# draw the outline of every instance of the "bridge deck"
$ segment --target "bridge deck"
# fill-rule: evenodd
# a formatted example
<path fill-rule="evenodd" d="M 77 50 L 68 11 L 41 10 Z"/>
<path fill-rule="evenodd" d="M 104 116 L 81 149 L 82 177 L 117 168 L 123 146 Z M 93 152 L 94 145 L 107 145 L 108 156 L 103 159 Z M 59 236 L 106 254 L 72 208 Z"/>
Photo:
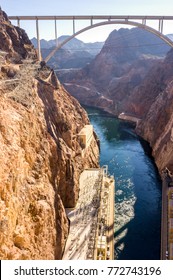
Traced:
<path fill-rule="evenodd" d="M 140 15 L 142 16 L 134 15 L 68 15 L 70 16 L 62 15 L 60 16 L 54 15 L 50 16 L 9 16 L 9 19 L 12 20 L 56 20 L 74 20 L 72 19 L 81 20 L 92 20 L 90 19 L 97 20 L 118 20 L 122 19 L 123 20 L 127 19 L 134 20 L 173 20 L 173 16 L 154 16 Z"/>

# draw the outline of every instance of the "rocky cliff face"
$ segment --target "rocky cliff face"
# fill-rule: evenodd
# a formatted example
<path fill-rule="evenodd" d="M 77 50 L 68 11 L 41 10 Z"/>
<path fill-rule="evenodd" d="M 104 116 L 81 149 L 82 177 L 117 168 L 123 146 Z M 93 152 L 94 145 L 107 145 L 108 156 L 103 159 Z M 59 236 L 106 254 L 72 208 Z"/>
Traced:
<path fill-rule="evenodd" d="M 41 68 L 36 59 L 36 53 L 33 47 L 24 31 L 11 25 L 5 13 L 0 10 L 0 138 L 0 255 L 1 259 L 61 259 L 62 254 L 68 232 L 68 221 L 63 207 L 73 207 L 78 199 L 79 188 L 78 183 L 80 174 L 84 168 L 97 167 L 99 151 L 95 136 L 90 146 L 86 152 L 85 157 L 82 157 L 82 149 L 78 141 L 77 135 L 84 125 L 89 123 L 87 115 L 77 101 L 61 86 L 54 73 L 46 66 Z"/>
<path fill-rule="evenodd" d="M 144 96 L 144 103 L 147 95 L 149 99 L 151 95 L 152 105 L 145 109 L 145 114 L 142 120 L 137 127 L 137 133 L 139 134 L 150 143 L 156 163 L 160 171 L 167 166 L 169 170 L 173 172 L 173 138 L 171 141 L 171 131 L 173 127 L 173 49 L 167 55 L 163 63 L 159 64 L 155 69 L 148 73 L 148 78 L 140 89 L 142 91 L 138 92 L 140 95 Z"/>
<path fill-rule="evenodd" d="M 93 105 L 104 109 L 112 113 L 117 115 L 123 111 L 139 115 L 143 113 L 139 100 L 134 98 L 130 99 L 131 96 L 136 90 L 146 76 L 150 68 L 154 67 L 158 60 L 161 61 L 161 56 L 166 54 L 169 48 L 166 44 L 154 35 L 144 30 L 141 30 L 137 28 L 125 29 L 115 30 L 111 33 L 106 41 L 104 46 L 101 51 L 91 63 L 81 70 L 74 72 L 60 73 L 60 79 L 69 91 L 74 96 L 82 103 L 88 105 Z"/>
<path fill-rule="evenodd" d="M 161 48 L 166 45 L 159 39 L 145 31 L 134 28 L 130 30 L 123 29 L 113 31 L 108 38 L 102 50 L 92 62 L 86 67 L 79 71 L 74 72 L 62 73 L 61 79 L 65 84 L 66 88 L 83 104 L 100 107 L 116 115 L 124 112 L 135 117 L 142 119 L 137 128 L 137 132 L 145 139 L 149 142 L 153 150 L 153 155 L 155 158 L 157 166 L 161 170 L 166 167 L 173 171 L 173 162 L 172 158 L 173 150 L 173 143 L 171 140 L 171 131 L 173 124 L 173 117 L 172 113 L 173 99 L 172 93 L 173 89 L 173 51 L 171 50 L 167 55 L 165 59 L 158 57 L 160 52 L 162 53 Z M 165 47 L 165 54 L 169 48 Z"/>
<path fill-rule="evenodd" d="M 14 62 L 19 62 L 23 58 L 29 57 L 29 56 L 33 58 L 37 56 L 36 52 L 25 31 L 17 27 L 14 28 L 9 21 L 7 15 L 0 8 L 0 50 L 6 51 L 8 53 L 7 57 L 13 59 Z"/>

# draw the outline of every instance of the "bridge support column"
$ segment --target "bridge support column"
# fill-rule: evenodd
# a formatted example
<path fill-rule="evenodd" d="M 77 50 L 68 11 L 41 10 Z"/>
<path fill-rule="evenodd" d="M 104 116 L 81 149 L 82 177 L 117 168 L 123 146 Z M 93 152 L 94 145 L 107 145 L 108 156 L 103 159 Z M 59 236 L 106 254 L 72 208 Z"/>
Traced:
<path fill-rule="evenodd" d="M 142 24 L 145 25 L 146 25 L 146 19 L 142 19 Z"/>
<path fill-rule="evenodd" d="M 18 17 L 17 22 L 18 27 L 20 27 L 20 19 Z"/>
<path fill-rule="evenodd" d="M 73 18 L 73 34 L 75 34 L 75 18 Z"/>
<path fill-rule="evenodd" d="M 163 33 L 163 19 L 160 19 L 159 22 L 159 32 L 162 33 Z"/>
<path fill-rule="evenodd" d="M 93 23 L 93 17 L 91 17 L 90 24 L 92 27 Z"/>
<path fill-rule="evenodd" d="M 55 34 L 56 46 L 58 46 L 58 41 L 57 30 L 57 26 L 56 17 L 55 19 Z"/>
<path fill-rule="evenodd" d="M 37 42 L 38 56 L 39 61 L 41 61 L 42 57 L 41 59 L 41 50 L 40 43 L 39 30 L 39 26 L 38 19 L 36 19 L 36 28 L 37 38 Z"/>

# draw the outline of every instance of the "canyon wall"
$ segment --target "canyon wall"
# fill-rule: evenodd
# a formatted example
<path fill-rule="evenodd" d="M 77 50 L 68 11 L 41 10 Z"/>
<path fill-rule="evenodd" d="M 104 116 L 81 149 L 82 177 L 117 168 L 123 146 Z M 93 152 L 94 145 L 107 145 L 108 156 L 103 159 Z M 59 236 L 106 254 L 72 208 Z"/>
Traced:
<path fill-rule="evenodd" d="M 64 207 L 74 207 L 78 199 L 79 187 L 79 177 L 84 168 L 97 167 L 99 154 L 97 139 L 94 133 L 90 147 L 86 150 L 85 157 L 82 156 L 82 148 L 78 140 L 77 135 L 85 124 L 89 124 L 87 114 L 76 100 L 70 96 L 57 79 L 53 71 L 47 66 L 41 67 L 37 60 L 37 53 L 23 30 L 17 27 L 12 26 L 4 12 L 0 10 L 0 137 L 0 259 L 61 259 L 68 232 L 68 222 Z"/>
<path fill-rule="evenodd" d="M 64 73 L 60 73 L 60 78 L 69 92 L 79 100 L 83 104 L 99 107 L 117 116 L 123 112 L 128 115 L 142 119 L 136 130 L 138 134 L 149 142 L 153 150 L 153 155 L 160 171 L 166 167 L 173 171 L 172 161 L 173 148 L 171 139 L 171 135 L 173 118 L 172 113 L 173 99 L 172 95 L 173 87 L 173 51 L 160 39 L 144 30 L 133 28 L 129 30 L 125 29 L 115 30 L 110 34 L 101 51 L 91 63 L 81 70 L 71 71 Z M 167 55 L 165 54 L 170 50 Z"/>
<path fill-rule="evenodd" d="M 92 62 L 82 69 L 74 71 L 59 71 L 58 74 L 60 79 L 68 91 L 83 104 L 99 107 L 116 115 L 120 114 L 122 111 L 139 115 L 144 113 L 139 99 L 131 97 L 141 83 L 147 76 L 149 69 L 153 68 L 157 63 L 162 61 L 163 57 L 170 48 L 158 37 L 144 30 L 137 28 L 128 29 L 120 28 L 122 29 L 112 31 L 107 39 L 101 51 Z"/>
<path fill-rule="evenodd" d="M 155 159 L 157 165 L 160 171 L 166 167 L 173 172 L 173 139 L 171 139 L 171 134 L 173 126 L 173 48 L 167 55 L 164 61 L 157 66 L 154 70 L 149 72 L 148 75 L 149 78 L 145 81 L 145 86 L 141 84 L 141 89 L 138 93 L 145 98 L 145 94 L 148 99 L 150 95 L 153 103 L 145 110 L 145 114 L 142 119 L 139 123 L 136 129 L 137 133 L 149 142 L 152 148 L 152 152 Z"/>

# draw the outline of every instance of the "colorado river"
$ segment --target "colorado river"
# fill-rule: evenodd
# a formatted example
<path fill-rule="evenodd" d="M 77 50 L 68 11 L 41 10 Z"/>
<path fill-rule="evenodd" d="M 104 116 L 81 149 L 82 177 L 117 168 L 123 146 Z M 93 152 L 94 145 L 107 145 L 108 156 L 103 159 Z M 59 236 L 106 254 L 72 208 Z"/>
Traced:
<path fill-rule="evenodd" d="M 109 171 L 110 174 L 115 176 L 115 257 L 116 259 L 125 260 L 143 260 L 160 259 L 160 241 L 161 207 L 161 181 L 153 160 L 150 155 L 149 148 L 147 144 L 143 141 L 141 142 L 134 132 L 132 127 L 130 125 L 110 116 L 102 111 L 96 109 L 86 108 L 91 122 L 100 140 L 101 151 L 100 158 L 100 165 L 108 165 Z"/>

